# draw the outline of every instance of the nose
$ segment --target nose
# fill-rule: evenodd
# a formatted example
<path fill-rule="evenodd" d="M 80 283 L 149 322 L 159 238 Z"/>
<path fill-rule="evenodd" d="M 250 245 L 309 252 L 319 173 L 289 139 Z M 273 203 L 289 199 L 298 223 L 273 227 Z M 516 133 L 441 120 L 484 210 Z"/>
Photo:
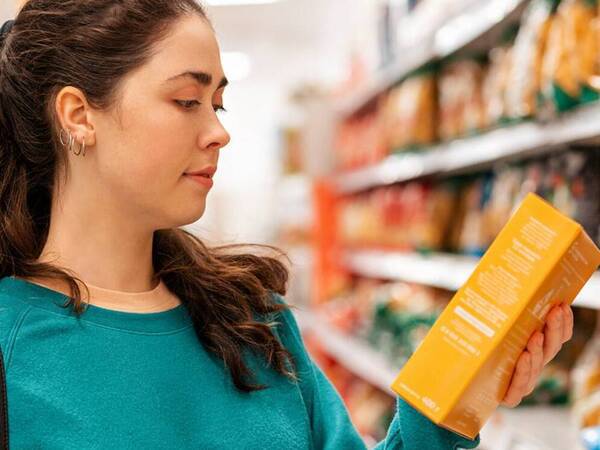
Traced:
<path fill-rule="evenodd" d="M 231 137 L 218 118 L 216 114 L 214 114 L 212 119 L 199 138 L 199 144 L 202 149 L 206 149 L 217 150 L 222 148 L 229 144 Z"/>

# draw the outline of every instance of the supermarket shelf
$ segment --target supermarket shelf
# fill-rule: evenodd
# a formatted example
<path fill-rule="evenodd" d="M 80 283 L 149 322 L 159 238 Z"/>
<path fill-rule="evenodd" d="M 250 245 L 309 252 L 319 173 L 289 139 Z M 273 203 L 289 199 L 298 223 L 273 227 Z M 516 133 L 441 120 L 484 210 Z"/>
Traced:
<path fill-rule="evenodd" d="M 312 332 L 318 339 L 320 344 L 324 347 L 326 352 L 354 374 L 392 396 L 396 395 L 390 388 L 400 369 L 395 369 L 388 364 L 387 359 L 360 339 L 347 335 L 335 329 L 329 325 L 315 313 L 295 310 L 294 313 L 303 332 Z"/>
<path fill-rule="evenodd" d="M 445 254 L 435 254 L 424 256 L 418 254 L 380 251 L 352 251 L 344 254 L 344 264 L 349 270 L 368 277 L 407 281 L 437 287 L 454 291 L 459 289 L 466 281 L 475 268 L 478 262 L 478 258 Z M 580 292 L 574 303 L 577 306 L 600 309 L 600 273 L 595 273 Z"/>
<path fill-rule="evenodd" d="M 339 193 L 351 193 L 371 188 L 410 180 L 426 175 L 446 175 L 486 167 L 500 161 L 549 152 L 561 148 L 561 145 L 586 141 L 600 137 L 600 123 L 597 118 L 600 114 L 600 103 L 581 107 L 554 120 L 546 123 L 530 122 L 491 131 L 477 136 L 460 139 L 444 144 L 440 144 L 420 153 L 412 153 L 392 155 L 382 162 L 373 166 L 338 175 L 334 180 Z"/>
<path fill-rule="evenodd" d="M 446 57 L 470 43 L 476 40 L 493 27 L 507 18 L 525 0 L 489 0 L 484 2 L 478 2 L 459 14 L 448 18 L 435 32 L 432 36 L 418 44 L 400 51 L 402 58 L 377 74 L 374 78 L 361 87 L 352 95 L 339 101 L 334 108 L 341 116 L 350 115 L 379 94 L 393 85 L 409 72 L 434 59 Z"/>

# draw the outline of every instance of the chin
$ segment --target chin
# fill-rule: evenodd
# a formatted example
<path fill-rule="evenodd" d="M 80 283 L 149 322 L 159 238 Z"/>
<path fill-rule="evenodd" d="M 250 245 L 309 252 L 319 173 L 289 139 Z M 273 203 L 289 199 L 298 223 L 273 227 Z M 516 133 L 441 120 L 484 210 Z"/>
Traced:
<path fill-rule="evenodd" d="M 196 206 L 180 213 L 178 216 L 179 222 L 177 226 L 183 226 L 195 223 L 196 222 L 201 219 L 204 214 L 206 207 L 205 203 L 203 201 L 200 206 Z"/>

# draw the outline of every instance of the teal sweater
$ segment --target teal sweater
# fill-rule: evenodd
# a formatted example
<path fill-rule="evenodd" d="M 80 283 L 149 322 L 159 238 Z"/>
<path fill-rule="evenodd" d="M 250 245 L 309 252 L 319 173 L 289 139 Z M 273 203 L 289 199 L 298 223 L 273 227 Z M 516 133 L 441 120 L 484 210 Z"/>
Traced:
<path fill-rule="evenodd" d="M 203 349 L 196 336 L 185 306 L 158 313 L 137 313 L 121 312 L 90 305 L 79 320 L 69 308 L 60 307 L 68 297 L 60 293 L 20 279 L 6 277 L 0 280 L 0 342 L 6 364 L 10 439 L 10 450 L 31 449 L 55 450 L 78 449 L 208 449 L 318 449 L 341 450 L 365 449 L 337 392 L 308 355 L 293 315 L 287 311 L 279 316 L 278 336 L 295 357 L 301 381 L 293 382 L 266 367 L 262 360 L 247 353 L 247 362 L 269 389 L 248 394 L 237 392 L 223 363 Z M 436 426 L 398 398 L 397 411 L 386 439 L 377 445 L 377 449 L 432 450 L 439 449 L 474 448 L 477 444 Z M 275 294 L 274 301 L 284 301 Z"/>

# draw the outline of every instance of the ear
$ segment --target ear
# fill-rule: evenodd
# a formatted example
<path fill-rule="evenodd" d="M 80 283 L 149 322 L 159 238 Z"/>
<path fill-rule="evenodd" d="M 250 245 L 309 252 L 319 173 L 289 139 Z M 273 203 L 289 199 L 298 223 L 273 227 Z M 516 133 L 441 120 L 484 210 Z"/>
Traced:
<path fill-rule="evenodd" d="M 80 89 L 70 86 L 62 88 L 56 98 L 55 109 L 59 123 L 61 128 L 70 131 L 76 141 L 80 144 L 85 140 L 86 146 L 88 149 L 96 144 L 96 137 L 94 125 L 91 121 L 91 109 L 84 93 Z"/>

